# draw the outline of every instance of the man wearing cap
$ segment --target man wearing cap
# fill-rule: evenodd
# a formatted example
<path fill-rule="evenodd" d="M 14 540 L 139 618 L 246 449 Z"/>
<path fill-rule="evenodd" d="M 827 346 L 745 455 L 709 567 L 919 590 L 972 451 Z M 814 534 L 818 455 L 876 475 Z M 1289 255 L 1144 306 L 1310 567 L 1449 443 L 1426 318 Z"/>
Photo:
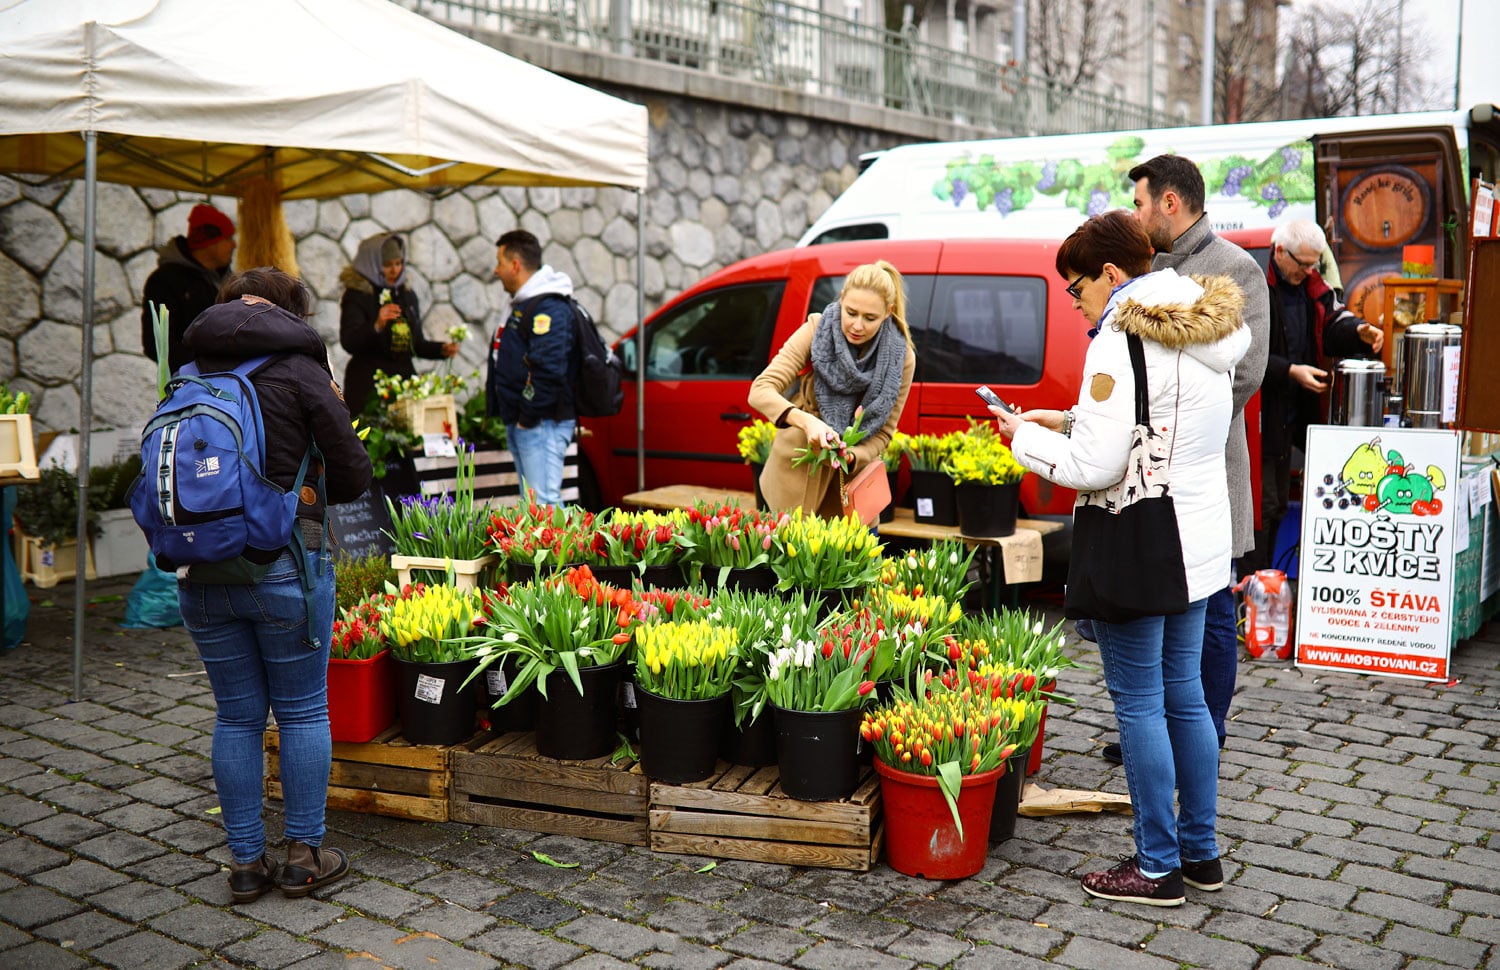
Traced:
<path fill-rule="evenodd" d="M 153 361 L 158 359 L 151 309 L 152 303 L 168 311 L 168 358 L 170 370 L 175 373 L 193 357 L 183 349 L 182 338 L 188 327 L 201 312 L 215 303 L 218 290 L 227 274 L 235 247 L 235 225 L 227 216 L 209 204 L 197 204 L 189 214 L 187 236 L 175 236 L 158 250 L 158 265 L 146 281 L 141 313 L 143 352 Z"/>

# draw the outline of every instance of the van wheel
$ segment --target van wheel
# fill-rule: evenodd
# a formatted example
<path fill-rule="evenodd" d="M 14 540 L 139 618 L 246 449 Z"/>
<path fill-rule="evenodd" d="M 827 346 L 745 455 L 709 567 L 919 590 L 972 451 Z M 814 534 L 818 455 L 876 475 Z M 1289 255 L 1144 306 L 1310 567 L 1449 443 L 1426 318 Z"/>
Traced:
<path fill-rule="evenodd" d="M 578 461 L 577 480 L 578 496 L 578 504 L 587 510 L 596 513 L 603 510 L 602 494 L 595 474 L 588 459 L 580 454 Z"/>

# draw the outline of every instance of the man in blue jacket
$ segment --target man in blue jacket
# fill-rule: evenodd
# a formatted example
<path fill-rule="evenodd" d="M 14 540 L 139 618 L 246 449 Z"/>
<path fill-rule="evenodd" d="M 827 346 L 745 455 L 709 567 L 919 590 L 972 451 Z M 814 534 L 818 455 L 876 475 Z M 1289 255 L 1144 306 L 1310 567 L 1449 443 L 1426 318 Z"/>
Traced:
<path fill-rule="evenodd" d="M 489 354 L 486 393 L 487 414 L 501 417 L 523 489 L 532 489 L 539 504 L 560 505 L 565 454 L 576 428 L 574 389 L 578 367 L 572 281 L 567 275 L 541 263 L 541 244 L 531 232 L 514 229 L 498 238 L 496 275 L 511 298 L 508 315 L 495 334 Z"/>

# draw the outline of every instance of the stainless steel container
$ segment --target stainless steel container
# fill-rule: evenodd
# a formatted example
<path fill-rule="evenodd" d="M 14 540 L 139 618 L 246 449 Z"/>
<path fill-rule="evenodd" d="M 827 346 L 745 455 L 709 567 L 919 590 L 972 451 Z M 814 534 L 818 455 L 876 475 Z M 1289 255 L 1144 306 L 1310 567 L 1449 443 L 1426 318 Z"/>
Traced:
<path fill-rule="evenodd" d="M 1422 323 L 1406 327 L 1401 343 L 1401 392 L 1405 400 L 1407 425 L 1416 428 L 1452 428 L 1455 420 L 1453 409 L 1456 405 L 1457 371 L 1449 363 L 1456 360 L 1461 344 L 1462 328 L 1450 324 Z"/>
<path fill-rule="evenodd" d="M 1334 370 L 1331 424 L 1340 425 L 1377 427 L 1383 425 L 1386 397 L 1384 364 L 1380 361 L 1359 359 L 1347 359 L 1339 362 Z"/>

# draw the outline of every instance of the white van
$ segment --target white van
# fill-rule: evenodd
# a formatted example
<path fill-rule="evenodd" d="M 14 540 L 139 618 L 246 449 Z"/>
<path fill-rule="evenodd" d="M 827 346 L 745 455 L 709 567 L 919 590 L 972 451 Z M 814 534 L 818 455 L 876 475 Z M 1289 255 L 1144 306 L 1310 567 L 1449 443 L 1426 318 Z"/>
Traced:
<path fill-rule="evenodd" d="M 889 238 L 938 239 L 985 237 L 1064 238 L 1088 215 L 1132 205 L 1133 187 L 1126 174 L 1137 164 L 1162 153 L 1182 154 L 1198 162 L 1205 176 L 1208 214 L 1216 231 L 1266 229 L 1293 218 L 1318 219 L 1317 184 L 1325 180 L 1328 155 L 1313 145 L 1326 137 L 1360 133 L 1400 135 L 1404 130 L 1423 129 L 1452 133 L 1444 153 L 1460 159 L 1470 148 L 1469 128 L 1494 130 L 1494 108 L 1484 104 L 1469 112 L 1430 112 L 1356 118 L 1335 118 L 906 145 L 883 152 L 806 232 L 797 245 Z M 1476 145 L 1471 167 L 1495 175 L 1495 141 Z M 1468 173 L 1459 171 L 1451 184 L 1468 191 Z"/>

